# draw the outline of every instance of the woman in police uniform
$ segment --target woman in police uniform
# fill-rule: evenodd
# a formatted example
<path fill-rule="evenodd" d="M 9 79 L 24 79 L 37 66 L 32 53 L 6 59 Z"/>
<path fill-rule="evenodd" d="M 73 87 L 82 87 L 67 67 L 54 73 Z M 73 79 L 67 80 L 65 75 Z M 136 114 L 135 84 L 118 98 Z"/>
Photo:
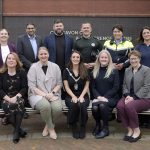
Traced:
<path fill-rule="evenodd" d="M 132 42 L 131 42 L 124 38 L 123 33 L 123 29 L 122 25 L 116 25 L 114 26 L 113 26 L 112 30 L 113 34 L 112 39 L 105 41 L 104 46 L 104 48 L 108 50 L 110 52 L 112 59 L 113 62 L 115 67 L 119 72 L 120 84 L 120 89 L 119 94 L 121 98 L 122 95 L 122 87 L 124 75 L 125 68 L 129 66 L 128 55 L 128 54 L 132 49 L 133 51 L 134 46 L 133 46 Z"/>

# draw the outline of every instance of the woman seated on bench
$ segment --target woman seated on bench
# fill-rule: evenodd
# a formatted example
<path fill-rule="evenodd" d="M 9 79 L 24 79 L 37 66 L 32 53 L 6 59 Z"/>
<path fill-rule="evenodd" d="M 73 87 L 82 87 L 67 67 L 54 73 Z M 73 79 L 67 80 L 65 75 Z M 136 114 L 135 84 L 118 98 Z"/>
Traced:
<path fill-rule="evenodd" d="M 72 131 L 73 137 L 77 139 L 80 138 L 85 138 L 86 127 L 87 119 L 88 119 L 87 108 L 89 104 L 89 97 L 87 91 L 88 93 L 89 87 L 89 79 L 87 70 L 84 65 L 82 60 L 81 55 L 78 51 L 73 51 L 71 55 L 70 62 L 68 63 L 68 67 L 64 70 L 63 77 L 64 86 L 67 93 L 66 96 L 65 101 L 66 105 L 69 109 L 69 113 L 68 117 L 69 123 L 72 127 Z M 79 129 L 77 123 L 79 120 Z"/>
<path fill-rule="evenodd" d="M 33 109 L 34 108 L 38 110 L 39 110 L 43 120 L 44 120 L 46 124 L 44 129 L 42 133 L 43 136 L 48 136 L 49 134 L 51 139 L 57 139 L 57 135 L 54 128 L 55 127 L 54 122 L 55 124 L 56 119 L 58 119 L 62 111 L 60 92 L 62 85 L 61 72 L 59 66 L 53 63 L 48 61 L 49 55 L 48 51 L 46 47 L 40 47 L 38 53 L 38 55 L 39 61 L 31 66 L 28 73 L 28 82 L 29 90 L 28 94 L 29 98 L 29 101 Z"/>
<path fill-rule="evenodd" d="M 150 68 L 140 64 L 141 55 L 139 51 L 134 50 L 129 53 L 129 58 L 131 66 L 130 67 L 126 69 L 125 74 L 123 88 L 123 98 L 118 102 L 117 107 L 118 112 L 121 120 L 123 124 L 127 129 L 128 131 L 126 135 L 124 136 L 123 140 L 131 142 L 137 142 L 141 137 L 141 132 L 139 128 L 138 113 L 148 109 L 150 108 Z"/>
<path fill-rule="evenodd" d="M 109 135 L 108 123 L 109 119 L 110 109 L 113 110 L 113 109 L 116 105 L 119 99 L 117 92 L 119 88 L 119 77 L 118 72 L 114 67 L 113 62 L 112 64 L 112 59 L 109 52 L 106 50 L 102 50 L 99 54 L 95 63 L 94 69 L 92 75 L 92 89 L 93 95 L 95 98 L 92 103 L 92 113 L 94 118 L 96 122 L 95 128 L 93 130 L 93 134 L 95 137 L 96 138 L 104 138 L 104 137 Z M 103 125 L 101 125 L 101 124 L 101 119 L 103 123 Z"/>
<path fill-rule="evenodd" d="M 2 107 L 5 113 L 8 117 L 10 122 L 14 128 L 13 135 L 13 142 L 15 143 L 19 143 L 20 137 L 24 138 L 27 133 L 20 127 L 21 125 L 22 120 L 24 112 L 24 102 L 25 96 L 27 92 L 27 77 L 25 72 L 22 68 L 22 64 L 19 59 L 18 55 L 16 53 L 10 52 L 12 53 L 8 54 L 3 68 L 1 69 L 0 74 L 0 97 L 2 101 Z"/>

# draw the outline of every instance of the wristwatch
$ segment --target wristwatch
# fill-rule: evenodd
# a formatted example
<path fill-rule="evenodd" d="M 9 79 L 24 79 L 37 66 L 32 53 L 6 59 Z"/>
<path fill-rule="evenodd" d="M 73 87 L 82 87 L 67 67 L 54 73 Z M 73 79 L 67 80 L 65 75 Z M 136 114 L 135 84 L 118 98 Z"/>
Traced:
<path fill-rule="evenodd" d="M 54 91 L 52 91 L 52 94 L 55 95 L 57 93 Z"/>

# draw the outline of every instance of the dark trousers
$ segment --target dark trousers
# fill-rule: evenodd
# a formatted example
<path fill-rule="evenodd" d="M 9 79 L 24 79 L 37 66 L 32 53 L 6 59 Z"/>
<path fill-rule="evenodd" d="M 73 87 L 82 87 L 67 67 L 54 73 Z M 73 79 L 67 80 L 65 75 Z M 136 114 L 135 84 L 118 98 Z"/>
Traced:
<path fill-rule="evenodd" d="M 110 111 L 108 104 L 108 102 L 104 102 L 98 101 L 100 102 L 96 102 L 92 104 L 92 114 L 95 120 L 97 125 L 98 125 L 102 124 L 100 122 L 102 119 L 103 123 L 103 128 L 107 128 L 108 127 L 109 115 L 109 109 Z"/>
<path fill-rule="evenodd" d="M 139 127 L 138 113 L 139 113 L 150 108 L 150 99 L 146 99 L 134 100 L 130 102 L 127 104 L 125 104 L 125 98 L 123 98 L 118 102 L 117 106 L 117 110 L 119 114 L 120 120 L 121 118 L 122 123 L 125 127 L 129 127 L 133 129 Z"/>
<path fill-rule="evenodd" d="M 74 125 L 75 124 L 79 121 L 80 125 L 82 126 L 86 126 L 86 125 L 88 118 L 87 108 L 89 104 L 89 99 L 90 98 L 86 97 L 84 102 L 82 103 L 75 103 L 71 102 L 71 98 L 66 98 L 65 101 L 66 105 L 69 109 L 68 114 L 68 120 L 70 125 Z"/>
<path fill-rule="evenodd" d="M 2 107 L 5 113 L 5 114 L 14 128 L 14 132 L 20 133 L 19 132 L 21 125 L 23 117 L 24 112 L 24 108 L 21 109 L 23 110 L 17 110 L 16 107 L 13 106 L 13 104 L 3 103 L 2 102 Z"/>

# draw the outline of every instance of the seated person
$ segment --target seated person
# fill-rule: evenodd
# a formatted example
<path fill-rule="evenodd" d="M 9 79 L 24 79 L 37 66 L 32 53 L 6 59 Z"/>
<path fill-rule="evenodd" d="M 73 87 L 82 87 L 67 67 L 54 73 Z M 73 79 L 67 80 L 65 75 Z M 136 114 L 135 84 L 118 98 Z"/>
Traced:
<path fill-rule="evenodd" d="M 150 108 L 150 68 L 140 64 L 141 55 L 139 51 L 133 50 L 133 51 L 129 53 L 129 58 L 131 66 L 130 67 L 126 69 L 125 74 L 123 88 L 123 95 L 122 99 L 118 102 L 117 106 L 117 110 L 118 112 L 123 125 L 127 128 L 128 132 L 127 133 L 124 137 L 123 140 L 131 142 L 137 142 L 141 137 L 141 132 L 139 127 L 138 114 L 139 113 Z"/>
<path fill-rule="evenodd" d="M 117 92 L 119 88 L 119 76 L 118 72 L 114 67 L 110 53 L 106 50 L 102 50 L 99 54 L 95 63 L 94 69 L 92 73 L 92 89 L 94 98 L 95 98 L 92 103 L 92 113 L 94 118 L 96 122 L 95 128 L 93 130 L 93 134 L 95 137 L 96 138 L 104 138 L 104 137 L 109 135 L 109 131 L 108 124 L 109 119 L 110 109 L 113 110 L 113 109 L 116 105 L 119 99 L 119 94 L 118 96 Z M 101 126 L 101 119 L 103 123 Z"/>
<path fill-rule="evenodd" d="M 60 99 L 61 93 L 61 89 L 62 85 L 61 74 L 60 68 L 55 64 L 51 62 L 48 61 L 49 55 L 48 51 L 46 47 L 40 47 L 38 53 L 39 62 L 33 64 L 30 68 L 27 76 L 28 78 L 28 83 L 29 89 L 28 93 L 29 99 L 30 104 L 34 109 L 39 110 L 42 118 L 46 124 L 44 129 L 42 133 L 43 136 L 48 136 L 49 134 L 51 139 L 57 139 L 57 135 L 54 128 L 55 126 L 55 121 L 61 113 L 62 108 L 61 103 L 61 97 Z"/>
<path fill-rule="evenodd" d="M 22 64 L 19 59 L 18 55 L 15 53 L 11 52 L 11 53 L 7 55 L 5 63 L 3 68 L 1 69 L 0 74 L 0 96 L 2 103 L 2 107 L 5 113 L 8 117 L 10 122 L 14 128 L 13 135 L 13 141 L 14 143 L 18 143 L 20 139 L 20 137 L 25 137 L 25 136 L 27 133 L 22 129 L 21 128 L 21 124 L 24 112 L 24 103 L 25 97 L 27 90 L 27 79 L 25 71 L 22 68 Z"/>
<path fill-rule="evenodd" d="M 69 109 L 69 123 L 72 127 L 72 131 L 73 137 L 77 139 L 80 138 L 82 139 L 85 138 L 86 127 L 87 119 L 88 119 L 87 108 L 89 104 L 89 97 L 87 91 L 88 93 L 89 87 L 89 81 L 87 69 L 85 67 L 82 60 L 80 52 L 76 51 L 73 51 L 71 55 L 71 57 L 67 67 L 64 71 L 63 76 L 63 80 L 65 89 L 67 94 L 66 95 L 65 101 L 66 105 Z M 80 130 L 79 130 L 77 122 L 79 121 Z"/>

